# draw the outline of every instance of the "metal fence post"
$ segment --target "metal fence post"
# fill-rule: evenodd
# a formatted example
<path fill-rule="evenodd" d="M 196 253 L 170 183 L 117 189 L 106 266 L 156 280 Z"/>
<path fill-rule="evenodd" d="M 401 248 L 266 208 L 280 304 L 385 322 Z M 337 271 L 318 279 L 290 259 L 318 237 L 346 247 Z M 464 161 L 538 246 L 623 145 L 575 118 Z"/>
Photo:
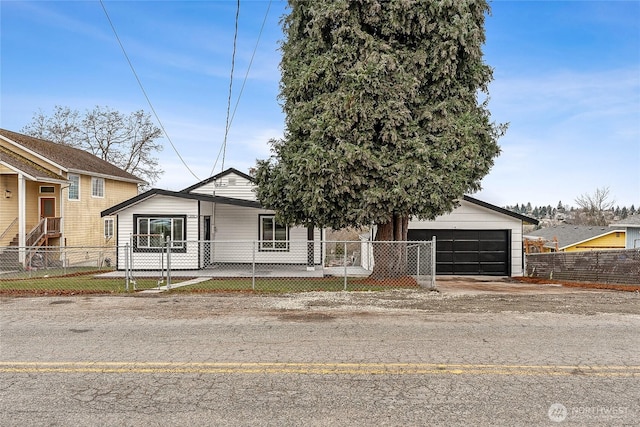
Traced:
<path fill-rule="evenodd" d="M 256 291 L 255 290 L 255 271 L 256 251 L 256 241 L 252 241 L 252 290 Z"/>
<path fill-rule="evenodd" d="M 343 254 L 344 274 L 344 291 L 348 290 L 347 289 L 347 243 L 345 240 L 343 243 Z"/>
<path fill-rule="evenodd" d="M 166 271 L 167 275 L 167 290 L 171 290 L 171 249 L 172 245 L 171 244 L 171 240 L 170 236 L 166 236 L 166 255 L 167 261 L 166 265 L 167 265 Z"/>
<path fill-rule="evenodd" d="M 431 289 L 436 289 L 436 237 L 432 235 L 431 252 Z"/>
<path fill-rule="evenodd" d="M 125 289 L 128 293 L 129 289 L 130 278 L 129 275 L 129 243 L 126 243 L 124 249 L 124 255 L 125 277 Z"/>

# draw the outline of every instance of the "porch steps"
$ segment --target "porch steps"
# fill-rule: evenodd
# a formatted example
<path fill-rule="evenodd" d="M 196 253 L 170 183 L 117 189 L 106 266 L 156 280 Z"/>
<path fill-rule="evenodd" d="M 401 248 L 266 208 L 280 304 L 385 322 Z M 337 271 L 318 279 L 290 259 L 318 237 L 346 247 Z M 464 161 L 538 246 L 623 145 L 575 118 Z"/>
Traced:
<path fill-rule="evenodd" d="M 171 285 L 171 289 L 187 286 L 195 284 L 206 281 L 211 279 L 211 277 L 200 277 L 189 280 Z M 156 288 L 140 291 L 140 293 L 145 294 L 154 294 L 161 293 L 167 291 L 167 285 L 161 286 Z"/>

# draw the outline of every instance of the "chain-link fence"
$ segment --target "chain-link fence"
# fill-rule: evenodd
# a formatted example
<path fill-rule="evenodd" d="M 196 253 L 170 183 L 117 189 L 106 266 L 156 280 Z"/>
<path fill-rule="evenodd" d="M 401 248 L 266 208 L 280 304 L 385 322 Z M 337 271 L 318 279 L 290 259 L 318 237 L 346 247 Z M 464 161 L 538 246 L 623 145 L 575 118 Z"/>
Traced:
<path fill-rule="evenodd" d="M 579 252 L 565 252 L 530 254 L 526 256 L 527 275 L 531 277 L 596 283 L 617 284 L 640 284 L 640 249 L 591 251 Z"/>
<path fill-rule="evenodd" d="M 252 291 L 267 292 L 379 290 L 397 288 L 435 288 L 435 241 L 417 242 L 327 241 L 164 241 L 161 237 L 149 235 L 135 235 L 124 245 L 100 248 L 43 247 L 37 248 L 0 248 L 0 293 L 40 292 L 77 293 L 161 292 Z"/>

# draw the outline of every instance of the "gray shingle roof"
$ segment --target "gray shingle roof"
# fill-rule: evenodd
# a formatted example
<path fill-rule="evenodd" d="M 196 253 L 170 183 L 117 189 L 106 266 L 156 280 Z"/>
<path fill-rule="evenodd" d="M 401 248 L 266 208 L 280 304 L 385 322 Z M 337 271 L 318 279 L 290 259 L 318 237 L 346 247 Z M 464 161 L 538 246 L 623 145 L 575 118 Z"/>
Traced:
<path fill-rule="evenodd" d="M 640 214 L 629 216 L 626 219 L 620 220 L 610 224 L 610 227 L 640 227 Z"/>
<path fill-rule="evenodd" d="M 550 242 L 557 237 L 558 244 L 558 248 L 561 249 L 604 235 L 618 231 L 624 230 L 603 226 L 588 226 L 566 225 L 543 228 L 528 233 L 523 237 L 528 238 L 541 238 Z"/>
<path fill-rule="evenodd" d="M 36 153 L 69 170 L 83 172 L 90 174 L 98 174 L 108 176 L 114 179 L 144 183 L 143 180 L 92 154 L 76 148 L 29 136 L 3 129 L 0 129 L 0 135 L 22 146 L 27 149 Z"/>
<path fill-rule="evenodd" d="M 25 174 L 34 178 L 35 179 L 61 181 L 67 181 L 67 179 L 61 175 L 55 173 L 20 155 L 9 150 L 4 147 L 0 146 L 0 161 L 13 168 L 21 171 Z"/>

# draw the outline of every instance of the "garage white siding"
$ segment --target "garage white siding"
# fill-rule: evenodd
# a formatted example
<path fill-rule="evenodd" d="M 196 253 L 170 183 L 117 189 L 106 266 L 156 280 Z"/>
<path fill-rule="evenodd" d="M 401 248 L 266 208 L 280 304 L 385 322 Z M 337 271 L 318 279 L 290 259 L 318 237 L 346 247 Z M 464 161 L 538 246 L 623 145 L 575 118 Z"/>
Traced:
<path fill-rule="evenodd" d="M 409 230 L 429 229 L 446 230 L 510 230 L 511 239 L 510 266 L 512 276 L 523 276 L 522 220 L 473 203 L 462 199 L 460 206 L 450 213 L 441 216 L 432 221 L 423 221 L 413 220 L 409 222 Z"/>

